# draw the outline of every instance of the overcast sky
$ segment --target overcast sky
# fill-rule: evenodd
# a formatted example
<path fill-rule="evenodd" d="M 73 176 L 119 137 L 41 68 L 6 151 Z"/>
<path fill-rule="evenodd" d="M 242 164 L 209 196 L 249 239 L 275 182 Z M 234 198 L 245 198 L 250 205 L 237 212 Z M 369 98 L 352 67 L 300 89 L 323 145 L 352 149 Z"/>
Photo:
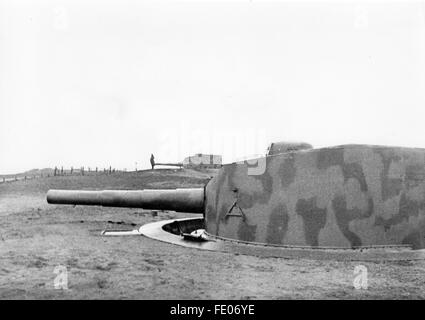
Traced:
<path fill-rule="evenodd" d="M 237 160 L 246 155 L 263 154 L 269 142 L 282 140 L 305 141 L 317 147 L 353 143 L 425 147 L 425 2 L 360 2 L 356 3 L 318 2 L 299 4 L 292 2 L 226 1 L 153 1 L 0 1 L 0 173 L 13 173 L 35 168 L 62 166 L 110 166 L 131 170 L 149 167 L 149 154 L 154 153 L 157 161 L 181 161 L 187 155 L 200 152 L 222 154 L 225 162 Z"/>

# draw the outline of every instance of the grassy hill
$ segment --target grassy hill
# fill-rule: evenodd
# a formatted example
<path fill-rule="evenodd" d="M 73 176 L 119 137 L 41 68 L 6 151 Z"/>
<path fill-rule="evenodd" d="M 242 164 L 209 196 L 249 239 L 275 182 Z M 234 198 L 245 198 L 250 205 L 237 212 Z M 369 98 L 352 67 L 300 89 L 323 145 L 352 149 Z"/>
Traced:
<path fill-rule="evenodd" d="M 45 176 L 49 175 L 53 175 L 54 169 L 48 168 L 44 168 L 42 169 L 32 169 L 21 173 L 11 174 L 0 174 L 0 179 L 4 178 L 8 179 L 9 178 L 29 176 L 41 176 L 41 175 Z"/>
<path fill-rule="evenodd" d="M 117 172 L 110 174 L 101 173 L 97 174 L 91 173 L 83 176 L 79 175 L 59 176 L 50 176 L 44 175 L 40 178 L 24 181 L 23 180 L 0 185 L 0 191 L 10 193 L 22 194 L 23 193 L 44 193 L 51 189 L 82 189 L 86 190 L 103 189 L 118 189 L 129 190 L 150 188 L 151 189 L 184 188 L 202 187 L 216 174 L 217 170 L 202 170 L 202 171 L 190 169 L 156 169 L 154 170 L 146 170 L 135 172 Z"/>

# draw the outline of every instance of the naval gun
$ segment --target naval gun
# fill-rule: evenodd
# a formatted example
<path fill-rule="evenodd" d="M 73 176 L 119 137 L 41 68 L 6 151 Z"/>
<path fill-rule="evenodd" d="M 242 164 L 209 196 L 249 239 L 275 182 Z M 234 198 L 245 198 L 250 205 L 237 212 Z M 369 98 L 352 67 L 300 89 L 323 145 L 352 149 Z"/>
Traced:
<path fill-rule="evenodd" d="M 90 205 L 96 206 L 115 207 L 140 208 L 146 209 L 167 210 L 180 212 L 197 213 L 204 213 L 204 188 L 188 188 L 186 189 L 181 189 L 157 190 L 153 189 L 143 190 L 106 190 L 98 191 L 76 190 L 49 190 L 47 194 L 47 202 L 51 204 Z"/>
<path fill-rule="evenodd" d="M 203 188 L 189 189 L 123 191 L 125 190 L 86 191 L 50 190 L 47 195 L 47 202 L 55 204 L 92 205 L 170 210 L 192 213 L 202 213 L 205 230 L 212 237 L 247 243 L 259 243 L 276 246 L 290 246 L 316 248 L 360 248 L 364 247 L 408 245 L 415 249 L 425 248 L 425 149 L 366 145 L 342 145 L 334 147 L 318 148 L 301 147 L 255 159 L 223 165 L 216 175 Z"/>
<path fill-rule="evenodd" d="M 179 169 L 183 168 L 183 163 L 158 163 L 156 162 L 153 154 L 152 153 L 150 159 L 150 163 L 153 171 L 154 170 L 155 166 L 173 166 L 181 168 Z"/>

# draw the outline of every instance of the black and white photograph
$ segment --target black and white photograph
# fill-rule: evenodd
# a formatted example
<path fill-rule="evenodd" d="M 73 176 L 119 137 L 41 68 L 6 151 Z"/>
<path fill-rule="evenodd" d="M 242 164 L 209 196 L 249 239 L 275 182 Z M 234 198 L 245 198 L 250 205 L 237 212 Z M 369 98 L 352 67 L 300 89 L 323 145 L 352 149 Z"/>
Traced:
<path fill-rule="evenodd" d="M 243 316 L 249 318 L 260 313 L 255 303 L 264 300 L 425 300 L 425 0 L 414 1 L 176 0 L 76 0 L 0 0 L 0 300 L 142 300 L 175 301 L 157 309 L 174 319 Z"/>

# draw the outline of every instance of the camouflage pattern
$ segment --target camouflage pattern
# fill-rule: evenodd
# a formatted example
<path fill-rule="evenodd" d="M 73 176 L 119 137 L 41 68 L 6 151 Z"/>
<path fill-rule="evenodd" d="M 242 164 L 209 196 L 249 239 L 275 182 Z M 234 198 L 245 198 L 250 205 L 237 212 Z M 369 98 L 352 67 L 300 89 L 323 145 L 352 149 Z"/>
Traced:
<path fill-rule="evenodd" d="M 289 152 L 302 150 L 311 149 L 313 148 L 312 145 L 304 142 L 290 142 L 282 141 L 280 142 L 275 142 L 271 143 L 267 149 L 267 156 L 279 154 Z"/>
<path fill-rule="evenodd" d="M 205 221 L 207 233 L 221 237 L 269 244 L 317 247 L 341 247 L 345 248 L 364 246 L 409 244 L 416 249 L 425 247 L 425 175 L 425 149 L 358 145 L 344 145 L 335 147 L 296 151 L 257 159 L 257 167 L 264 163 L 264 172 L 251 174 L 252 162 L 236 163 L 225 165 L 206 187 L 205 197 Z"/>

